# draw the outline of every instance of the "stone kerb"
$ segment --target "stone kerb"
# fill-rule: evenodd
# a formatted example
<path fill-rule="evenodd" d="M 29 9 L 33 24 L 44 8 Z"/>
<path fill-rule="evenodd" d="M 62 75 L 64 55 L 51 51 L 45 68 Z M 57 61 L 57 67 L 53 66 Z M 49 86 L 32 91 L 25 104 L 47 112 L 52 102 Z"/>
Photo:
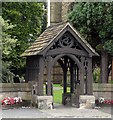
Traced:
<path fill-rule="evenodd" d="M 31 91 L 31 89 L 28 83 L 2 83 L 2 87 L 1 85 L 2 89 L 1 87 L 0 92 L 10 92 L 23 91 Z"/>

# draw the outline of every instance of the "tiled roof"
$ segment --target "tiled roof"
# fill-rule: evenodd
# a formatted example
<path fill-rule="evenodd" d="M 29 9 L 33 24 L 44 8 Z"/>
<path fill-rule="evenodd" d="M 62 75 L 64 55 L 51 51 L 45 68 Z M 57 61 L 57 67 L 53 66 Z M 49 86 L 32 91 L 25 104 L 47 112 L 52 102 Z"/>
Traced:
<path fill-rule="evenodd" d="M 38 40 L 34 40 L 36 41 L 26 50 L 25 51 L 21 56 L 27 57 L 28 56 L 36 55 L 40 54 L 43 50 L 45 50 L 48 45 L 53 41 L 54 41 L 55 38 L 68 26 L 70 26 L 73 30 L 78 36 L 82 41 L 90 50 L 93 54 L 98 55 L 98 53 L 96 53 L 94 49 L 87 43 L 87 41 L 82 38 L 81 37 L 79 33 L 68 23 L 59 23 L 57 24 L 49 27 L 36 39 Z"/>
<path fill-rule="evenodd" d="M 64 24 L 59 24 L 52 26 L 48 27 L 38 38 L 39 39 L 35 40 L 35 42 L 26 50 L 25 51 L 22 55 L 23 56 L 27 56 L 36 55 L 40 53 L 43 49 L 45 49 L 46 46 L 50 43 L 51 43 L 52 39 L 53 41 L 54 39 L 60 32 L 61 31 L 63 30 L 64 27 L 65 29 L 66 23 L 62 23 Z"/>

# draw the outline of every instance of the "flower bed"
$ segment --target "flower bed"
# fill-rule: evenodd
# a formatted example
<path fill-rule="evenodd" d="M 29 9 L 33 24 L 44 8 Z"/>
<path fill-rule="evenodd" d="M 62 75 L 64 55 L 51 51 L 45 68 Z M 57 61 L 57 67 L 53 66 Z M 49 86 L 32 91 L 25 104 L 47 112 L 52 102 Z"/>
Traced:
<path fill-rule="evenodd" d="M 12 105 L 17 104 L 23 103 L 22 102 L 22 101 L 21 97 L 6 97 L 6 98 L 2 100 L 2 106 Z"/>
<path fill-rule="evenodd" d="M 95 101 L 95 104 L 98 105 L 113 105 L 113 100 L 109 100 L 105 99 L 102 97 L 101 97 Z"/>

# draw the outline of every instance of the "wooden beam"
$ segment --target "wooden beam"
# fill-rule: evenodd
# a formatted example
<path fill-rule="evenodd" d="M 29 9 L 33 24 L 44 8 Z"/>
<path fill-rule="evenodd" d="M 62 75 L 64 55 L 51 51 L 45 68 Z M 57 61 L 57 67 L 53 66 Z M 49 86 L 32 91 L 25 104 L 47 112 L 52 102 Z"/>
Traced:
<path fill-rule="evenodd" d="M 52 55 L 65 54 L 71 54 L 83 56 L 87 56 L 88 57 L 89 56 L 88 53 L 84 52 L 83 50 L 79 50 L 75 48 L 71 48 L 65 47 L 67 48 L 59 48 L 51 50 L 48 51 L 46 55 Z"/>

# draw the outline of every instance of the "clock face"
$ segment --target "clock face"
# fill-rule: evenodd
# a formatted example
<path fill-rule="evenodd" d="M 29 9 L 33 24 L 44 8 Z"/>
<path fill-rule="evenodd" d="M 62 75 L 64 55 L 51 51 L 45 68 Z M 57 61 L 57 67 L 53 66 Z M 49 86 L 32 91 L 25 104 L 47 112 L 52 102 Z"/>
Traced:
<path fill-rule="evenodd" d="M 59 43 L 61 47 L 72 47 L 73 45 L 73 41 L 68 35 L 64 35 L 60 40 Z"/>

